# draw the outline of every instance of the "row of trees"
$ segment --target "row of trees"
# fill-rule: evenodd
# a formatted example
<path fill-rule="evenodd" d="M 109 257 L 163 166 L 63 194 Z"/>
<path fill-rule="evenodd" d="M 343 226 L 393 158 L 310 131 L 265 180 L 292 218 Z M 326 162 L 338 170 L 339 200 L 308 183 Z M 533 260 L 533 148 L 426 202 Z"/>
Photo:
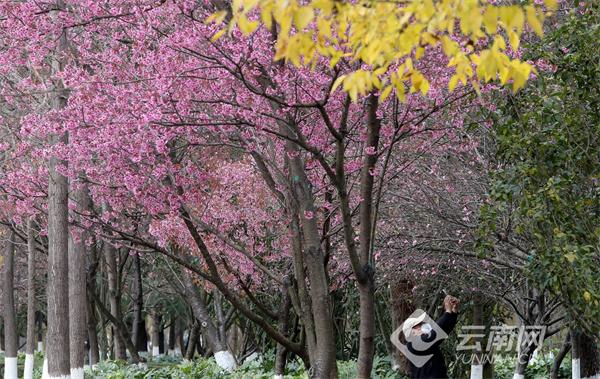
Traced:
<path fill-rule="evenodd" d="M 448 91 L 456 71 L 447 62 L 474 48 L 467 37 L 481 44 L 481 58 L 486 50 L 481 30 L 464 32 L 442 40 L 456 48 L 429 46 L 409 69 L 407 60 L 386 64 L 384 73 L 406 68 L 407 94 L 400 78 L 396 98 L 379 85 L 353 93 L 361 65 L 351 58 L 322 56 L 313 59 L 314 67 L 297 67 L 275 60 L 282 26 L 260 27 L 248 37 L 234 29 L 230 36 L 214 39 L 221 26 L 203 22 L 208 15 L 227 8 L 227 4 L 186 1 L 57 1 L 46 3 L 30 1 L 1 3 L 1 154 L 2 222 L 6 227 L 4 297 L 5 372 L 16 372 L 17 336 L 13 279 L 14 245 L 27 245 L 27 270 L 27 353 L 32 356 L 36 330 L 44 323 L 48 374 L 50 378 L 82 377 L 88 343 L 92 365 L 103 355 L 140 362 L 146 349 L 146 321 L 150 321 L 152 348 L 159 347 L 162 328 L 169 324 L 170 341 L 193 356 L 197 337 L 203 354 L 213 354 L 221 367 L 230 370 L 255 349 L 277 348 L 277 373 L 282 376 L 287 356 L 299 356 L 315 378 L 337 377 L 336 358 L 357 358 L 359 378 L 370 377 L 377 350 L 395 354 L 386 337 L 411 307 L 434 303 L 447 278 L 461 278 L 448 287 L 475 301 L 500 300 L 513 309 L 524 325 L 545 324 L 554 335 L 566 327 L 582 328 L 592 345 L 598 326 L 597 238 L 570 241 L 563 246 L 576 246 L 573 270 L 566 274 L 559 269 L 566 263 L 554 254 L 532 257 L 532 251 L 553 251 L 533 238 L 539 229 L 554 227 L 537 223 L 551 218 L 537 213 L 538 221 L 529 220 L 530 203 L 522 201 L 523 211 L 512 213 L 515 197 L 492 197 L 485 208 L 483 227 L 478 214 L 492 188 L 517 180 L 510 190 L 522 197 L 522 172 L 490 178 L 488 173 L 516 162 L 512 138 L 497 140 L 489 128 L 494 120 L 504 126 L 515 117 L 505 106 L 497 113 L 498 93 L 493 88 L 464 86 Z M 590 194 L 584 196 L 580 218 L 569 220 L 570 225 L 597 225 L 597 167 L 590 147 L 585 166 Z M 595 10 L 591 7 L 568 26 L 579 30 L 594 23 Z M 524 27 L 496 17 L 516 50 L 514 33 Z M 502 33 L 490 33 L 495 38 L 491 50 L 500 61 Z M 533 351 L 525 349 L 516 373 L 522 375 Z M 244 20 L 235 10 L 221 14 L 242 27 Z M 513 83 L 523 62 L 509 60 Z M 555 174 L 542 170 L 535 189 Z M 359 315 L 345 318 L 347 300 Z M 539 64 L 539 75 L 561 79 Z M 593 52 L 593 46 L 574 44 L 568 48 Z M 537 108 L 528 92 L 524 109 Z M 36 299 L 34 283 L 47 291 Z M 580 114 L 593 114 L 591 102 Z M 332 90 L 342 81 L 347 92 Z M 595 134 L 576 134 L 587 142 Z M 526 122 L 513 129 L 528 132 Z M 534 127 L 544 122 L 528 117 Z M 594 70 L 584 76 L 593 83 Z M 561 213 L 573 203 L 569 197 Z M 589 229 L 577 233 L 589 238 Z"/>

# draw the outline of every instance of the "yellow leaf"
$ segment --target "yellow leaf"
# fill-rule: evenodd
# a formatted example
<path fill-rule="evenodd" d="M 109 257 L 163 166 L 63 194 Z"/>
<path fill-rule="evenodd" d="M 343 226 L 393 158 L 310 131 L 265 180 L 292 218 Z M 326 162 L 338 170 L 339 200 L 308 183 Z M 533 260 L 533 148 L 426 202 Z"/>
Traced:
<path fill-rule="evenodd" d="M 530 5 L 526 7 L 526 11 L 527 21 L 530 26 L 538 36 L 542 37 L 543 35 L 543 30 L 542 26 L 543 20 L 543 14 L 542 16 L 541 14 L 539 19 L 535 8 L 535 7 Z"/>
<path fill-rule="evenodd" d="M 590 302 L 591 300 L 591 293 L 586 290 L 586 292 L 585 290 L 583 296 L 586 302 Z"/>
<path fill-rule="evenodd" d="M 496 7 L 494 6 L 488 6 L 483 16 L 483 23 L 488 33 L 491 34 L 495 33 L 497 29 L 497 25 L 498 11 Z"/>
<path fill-rule="evenodd" d="M 244 15 L 242 13 L 237 21 L 237 24 L 242 33 L 246 34 L 246 35 L 251 33 L 257 29 L 258 25 L 258 21 L 249 21 L 247 17 Z"/>
<path fill-rule="evenodd" d="M 216 33 L 215 33 L 211 39 L 211 42 L 214 42 L 218 40 L 226 31 L 227 30 L 224 29 L 220 30 Z"/>
<path fill-rule="evenodd" d="M 548 9 L 553 11 L 557 9 L 557 0 L 544 0 L 544 2 L 546 6 Z"/>
<path fill-rule="evenodd" d="M 342 75 L 338 77 L 333 84 L 331 91 L 332 92 L 333 92 L 342 84 L 346 77 L 346 75 Z"/>
<path fill-rule="evenodd" d="M 449 87 L 449 91 L 453 91 L 456 87 L 458 83 L 458 79 L 459 79 L 457 74 L 456 74 L 452 76 L 449 82 L 448 89 Z"/>
<path fill-rule="evenodd" d="M 310 7 L 300 7 L 294 14 L 294 22 L 299 31 L 303 30 L 307 26 L 312 22 L 314 15 L 314 10 Z"/>
<path fill-rule="evenodd" d="M 571 253 L 565 254 L 565 258 L 570 262 L 568 263 L 573 263 L 576 259 L 577 258 L 576 256 L 573 252 L 569 252 Z"/>
<path fill-rule="evenodd" d="M 379 101 L 382 102 L 384 102 L 390 94 L 393 88 L 391 85 L 390 85 L 383 89 L 383 90 L 380 95 Z"/>
<path fill-rule="evenodd" d="M 415 54 L 415 58 L 418 59 L 419 59 L 423 56 L 425 49 L 422 47 L 418 47 L 416 50 Z"/>
<path fill-rule="evenodd" d="M 216 12 L 207 17 L 205 21 L 204 20 L 205 24 L 209 24 L 213 22 L 217 24 L 219 24 L 224 20 L 227 15 L 227 11 L 223 10 L 223 11 Z"/>

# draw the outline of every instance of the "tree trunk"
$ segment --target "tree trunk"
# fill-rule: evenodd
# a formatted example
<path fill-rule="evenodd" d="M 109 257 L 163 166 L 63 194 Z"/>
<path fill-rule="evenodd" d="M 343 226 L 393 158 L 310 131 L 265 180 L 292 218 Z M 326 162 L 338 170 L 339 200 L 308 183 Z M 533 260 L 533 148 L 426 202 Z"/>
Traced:
<path fill-rule="evenodd" d="M 87 328 L 89 347 L 89 364 L 93 365 L 97 364 L 100 360 L 99 344 L 97 331 L 98 325 L 95 308 L 95 304 L 94 299 L 90 296 L 89 298 L 88 296 L 86 317 L 87 319 Z"/>
<path fill-rule="evenodd" d="M 152 357 L 158 357 L 160 354 L 160 330 L 161 317 L 156 309 L 153 310 L 151 315 L 152 319 L 151 337 L 152 353 Z"/>
<path fill-rule="evenodd" d="M 288 290 L 287 285 L 284 285 L 281 291 L 283 300 L 283 306 L 279 315 L 279 331 L 284 335 L 288 335 L 289 323 L 289 313 L 292 305 L 291 300 L 290 294 Z M 285 372 L 286 361 L 288 352 L 285 346 L 278 343 L 276 347 L 275 372 L 275 376 L 274 379 L 283 379 Z"/>
<path fill-rule="evenodd" d="M 48 328 L 46 340 L 46 356 L 48 367 L 49 378 L 61 378 L 70 376 L 69 329 L 69 317 L 68 258 L 68 180 L 57 171 L 58 161 L 55 156 L 50 159 L 48 202 L 48 276 L 47 288 L 48 308 Z M 63 143 L 66 138 L 62 138 Z"/>
<path fill-rule="evenodd" d="M 561 365 L 564 358 L 571 348 L 571 337 L 570 333 L 567 333 L 565 340 L 560 350 L 554 360 L 550 375 L 551 379 L 559 379 L 559 370 Z"/>
<path fill-rule="evenodd" d="M 132 339 L 134 344 L 140 353 L 147 355 L 147 344 L 148 340 L 145 323 L 145 320 L 143 316 L 143 290 L 142 277 L 141 260 L 138 253 L 133 255 L 134 279 L 134 301 L 132 331 Z"/>
<path fill-rule="evenodd" d="M 572 351 L 571 349 L 572 363 L 572 379 L 581 379 L 581 363 L 580 359 L 581 353 L 581 333 L 574 329 L 571 329 L 570 333 L 571 335 Z"/>
<path fill-rule="evenodd" d="M 175 316 L 171 316 L 171 323 L 168 330 L 169 331 L 168 336 L 168 355 L 173 356 L 175 355 L 176 335 L 176 324 L 177 320 Z"/>
<path fill-rule="evenodd" d="M 200 334 L 200 323 L 196 320 L 193 325 L 189 333 L 188 342 L 185 353 L 185 360 L 193 360 L 196 349 L 196 345 L 198 341 Z"/>
<path fill-rule="evenodd" d="M 123 320 L 122 316 L 119 292 L 118 273 L 116 255 L 116 250 L 108 241 L 104 241 L 104 255 L 106 263 L 108 282 L 108 290 L 110 309 L 110 314 L 117 320 Z M 126 347 L 125 342 L 121 333 L 116 330 L 117 326 L 113 324 L 113 334 L 114 353 L 115 359 L 123 360 L 127 360 Z"/>
<path fill-rule="evenodd" d="M 367 132 L 366 146 L 373 149 L 375 153 L 365 152 L 363 166 L 361 174 L 361 193 L 362 201 L 360 205 L 360 231 L 359 235 L 360 253 L 359 257 L 360 265 L 360 271 L 354 273 L 357 277 L 357 285 L 359 292 L 360 317 L 359 332 L 359 352 L 357 364 L 357 376 L 361 379 L 367 379 L 371 377 L 375 350 L 374 342 L 375 332 L 375 279 L 373 261 L 371 257 L 371 251 L 373 223 L 373 201 L 374 171 L 377 161 L 377 152 L 379 141 L 380 121 L 377 116 L 378 96 L 372 94 L 368 97 Z"/>
<path fill-rule="evenodd" d="M 33 227 L 33 220 L 31 216 L 27 223 L 27 243 L 28 259 L 27 294 L 27 320 L 26 353 L 24 369 L 24 379 L 33 379 L 34 361 L 34 354 L 36 346 L 36 333 L 35 284 L 35 243 Z"/>
<path fill-rule="evenodd" d="M 525 379 L 525 371 L 529 363 L 531 356 L 535 347 L 533 344 L 528 346 L 520 347 L 517 355 L 517 359 L 515 371 L 513 379 Z"/>
<path fill-rule="evenodd" d="M 86 355 L 85 343 L 88 336 L 87 320 L 86 316 L 87 310 L 86 288 L 86 242 L 88 233 L 82 229 L 79 234 L 74 228 L 69 240 L 69 312 L 70 357 L 71 375 L 71 379 L 83 379 L 84 375 L 85 353 Z M 79 182 L 80 187 L 74 191 L 77 213 L 81 214 L 89 212 L 90 204 L 87 188 Z M 81 218 L 75 215 L 76 220 Z"/>
<path fill-rule="evenodd" d="M 62 378 L 69 377 L 70 373 L 69 332 L 69 307 L 68 268 L 68 179 L 58 172 L 58 167 L 61 163 L 56 156 L 51 156 L 49 160 L 48 211 L 48 240 L 47 321 L 48 327 L 46 339 L 46 356 L 49 378 Z M 53 99 L 53 109 L 62 110 L 67 104 L 67 93 L 62 82 L 58 79 L 53 86 L 57 92 Z M 59 38 L 58 47 L 58 55 L 68 50 L 67 31 L 63 30 Z M 59 57 L 53 61 L 53 72 L 56 74 L 61 72 L 65 63 L 63 57 Z M 52 137 L 52 144 L 68 143 L 68 134 Z M 63 0 L 56 0 L 55 9 L 64 11 L 65 5 Z"/>
<path fill-rule="evenodd" d="M 9 231 L 8 237 L 4 251 L 4 282 L 3 295 L 4 321 L 5 343 L 4 379 L 18 379 L 17 366 L 18 335 L 16 322 L 15 303 L 14 295 L 15 291 L 14 286 L 14 263 L 15 241 L 15 236 L 13 231 Z"/>
<path fill-rule="evenodd" d="M 600 351 L 597 342 L 594 337 L 586 333 L 582 333 L 580 339 L 581 378 L 589 378 L 596 379 L 600 378 Z"/>
<path fill-rule="evenodd" d="M 203 329 L 202 332 L 207 339 L 208 344 L 214 353 L 215 358 L 219 366 L 227 371 L 231 371 L 236 367 L 236 363 L 232 354 L 228 349 L 225 338 L 220 338 L 218 330 L 210 315 L 204 300 L 198 292 L 196 287 L 193 282 L 191 277 L 184 271 L 183 283 L 186 296 L 191 304 L 194 315 L 199 322 Z"/>
<path fill-rule="evenodd" d="M 314 322 L 315 350 L 311 352 L 311 367 L 309 371 L 310 377 L 322 379 L 337 378 L 336 354 L 335 337 L 333 331 L 333 320 L 329 286 L 319 232 L 315 217 L 316 209 L 310 184 L 304 168 L 303 162 L 300 158 L 298 148 L 294 143 L 287 141 L 285 150 L 291 155 L 290 162 L 290 172 L 292 180 L 292 190 L 299 207 L 300 228 L 302 232 L 303 257 L 306 267 L 310 284 L 309 291 L 312 308 L 312 315 Z"/>

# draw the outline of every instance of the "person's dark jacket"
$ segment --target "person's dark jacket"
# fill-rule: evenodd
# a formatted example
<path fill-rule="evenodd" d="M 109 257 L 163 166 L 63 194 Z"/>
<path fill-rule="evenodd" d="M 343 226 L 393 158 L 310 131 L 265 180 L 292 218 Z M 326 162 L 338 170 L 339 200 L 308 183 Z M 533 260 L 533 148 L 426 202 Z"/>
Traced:
<path fill-rule="evenodd" d="M 440 349 L 440 345 L 443 341 L 443 339 L 433 344 L 429 349 L 422 351 L 414 350 L 411 343 L 407 343 L 407 348 L 412 354 L 419 355 L 433 355 L 422 367 L 417 367 L 410 363 L 411 379 L 444 379 L 448 378 L 447 370 L 443 355 Z M 453 313 L 445 312 L 436 322 L 444 332 L 448 334 L 453 330 L 457 322 L 457 314 Z M 425 342 L 430 342 L 435 340 L 437 336 L 435 330 L 432 330 L 430 334 L 423 334 L 419 337 Z"/>

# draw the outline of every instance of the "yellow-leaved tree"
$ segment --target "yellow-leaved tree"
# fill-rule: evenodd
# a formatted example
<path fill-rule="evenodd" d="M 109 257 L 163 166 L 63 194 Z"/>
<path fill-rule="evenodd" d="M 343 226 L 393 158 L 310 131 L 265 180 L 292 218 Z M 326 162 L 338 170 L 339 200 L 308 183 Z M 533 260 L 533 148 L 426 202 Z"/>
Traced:
<path fill-rule="evenodd" d="M 453 90 L 459 83 L 473 85 L 477 91 L 480 83 L 498 79 L 503 85 L 510 81 L 515 91 L 524 86 L 533 68 L 530 64 L 509 56 L 507 45 L 514 51 L 518 49 L 522 32 L 526 24 L 541 37 L 544 18 L 556 8 L 556 0 L 545 0 L 545 8 L 534 4 L 522 5 L 497 5 L 477 0 L 367 0 L 347 1 L 325 0 L 233 0 L 229 30 L 238 27 L 243 33 L 250 34 L 262 23 L 269 28 L 275 23 L 278 27 L 275 59 L 284 59 L 296 65 L 314 65 L 319 57 L 327 57 L 332 68 L 344 57 L 362 63 L 360 68 L 340 77 L 335 84 L 333 90 L 341 85 L 353 100 L 374 90 L 380 91 L 382 100 L 394 91 L 401 100 L 405 97 L 405 85 L 412 92 L 428 93 L 429 82 L 414 62 L 420 59 L 427 48 L 439 46 L 449 59 L 449 67 L 454 67 L 454 74 L 449 81 L 449 89 Z M 208 21 L 223 22 L 227 12 L 221 11 L 211 16 Z M 477 50 L 473 47 L 482 42 L 486 47 Z M 223 30 L 214 37 L 219 37 L 224 34 Z M 462 45 L 456 41 L 467 41 Z"/>

